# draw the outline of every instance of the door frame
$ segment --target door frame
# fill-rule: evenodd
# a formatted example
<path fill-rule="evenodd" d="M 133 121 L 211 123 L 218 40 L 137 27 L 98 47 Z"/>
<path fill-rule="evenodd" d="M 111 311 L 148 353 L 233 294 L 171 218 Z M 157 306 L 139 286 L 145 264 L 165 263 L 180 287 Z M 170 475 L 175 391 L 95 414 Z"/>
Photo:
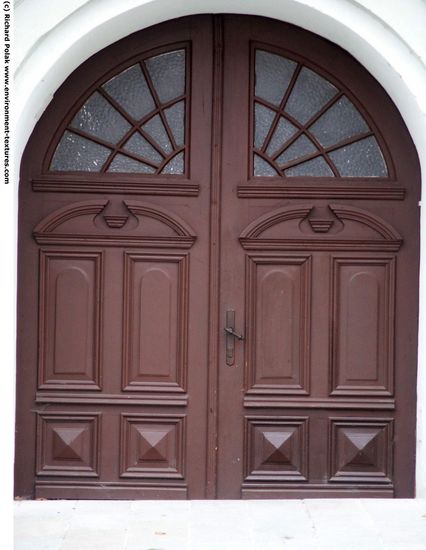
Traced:
<path fill-rule="evenodd" d="M 211 353 L 214 354 L 214 350 L 211 350 Z M 212 441 L 212 446 L 214 442 L 215 441 Z M 220 91 L 219 89 L 218 92 Z M 220 194 L 220 191 L 219 192 Z"/>

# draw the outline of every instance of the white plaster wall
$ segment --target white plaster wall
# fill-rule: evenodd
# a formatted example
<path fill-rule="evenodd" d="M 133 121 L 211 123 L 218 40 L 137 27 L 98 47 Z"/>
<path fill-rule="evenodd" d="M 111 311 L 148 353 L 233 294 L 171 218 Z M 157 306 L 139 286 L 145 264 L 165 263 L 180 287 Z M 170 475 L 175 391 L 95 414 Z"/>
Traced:
<path fill-rule="evenodd" d="M 426 189 L 426 54 L 426 42 L 424 29 L 426 24 L 426 3 L 422 0 L 121 0 L 69 0 L 62 2 L 55 0 L 16 0 L 15 5 L 15 34 L 14 47 L 15 71 L 14 116 L 16 127 L 14 135 L 14 200 L 5 229 L 10 236 L 7 244 L 8 262 L 10 266 L 16 265 L 16 205 L 17 179 L 22 152 L 34 126 L 52 98 L 55 91 L 71 72 L 86 59 L 104 47 L 135 31 L 168 19 L 198 13 L 242 13 L 267 16 L 292 23 L 325 37 L 348 51 L 373 74 L 386 90 L 399 109 L 415 142 L 422 165 L 423 185 Z M 420 313 L 417 448 L 417 495 L 426 497 L 426 216 L 422 216 L 422 262 L 420 284 Z M 2 404 L 2 418 L 11 418 L 6 443 L 11 457 L 13 422 L 14 366 L 15 362 L 14 327 L 9 321 L 14 318 L 14 295 L 8 288 L 0 318 L 7 326 L 9 336 L 3 347 L 3 360 L 10 374 L 7 391 L 11 399 Z M 9 458 L 6 469 L 11 473 L 12 465 Z M 13 272 L 10 283 L 16 285 L 16 277 Z M 11 487 L 9 483 L 5 494 L 9 499 Z"/>

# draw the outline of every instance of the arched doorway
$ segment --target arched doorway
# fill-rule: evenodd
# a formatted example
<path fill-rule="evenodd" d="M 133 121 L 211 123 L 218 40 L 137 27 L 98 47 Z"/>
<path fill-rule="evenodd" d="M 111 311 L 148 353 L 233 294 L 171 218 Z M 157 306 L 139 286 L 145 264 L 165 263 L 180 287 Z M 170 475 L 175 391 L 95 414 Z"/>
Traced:
<path fill-rule="evenodd" d="M 18 373 L 17 493 L 57 498 L 221 498 L 339 496 L 406 496 L 413 495 L 417 310 L 419 172 L 414 148 L 398 113 L 382 89 L 350 56 L 327 42 L 297 28 L 266 19 L 238 16 L 199 16 L 169 22 L 130 36 L 93 57 L 69 78 L 38 125 L 27 148 L 22 166 L 20 210 L 20 367 Z"/>

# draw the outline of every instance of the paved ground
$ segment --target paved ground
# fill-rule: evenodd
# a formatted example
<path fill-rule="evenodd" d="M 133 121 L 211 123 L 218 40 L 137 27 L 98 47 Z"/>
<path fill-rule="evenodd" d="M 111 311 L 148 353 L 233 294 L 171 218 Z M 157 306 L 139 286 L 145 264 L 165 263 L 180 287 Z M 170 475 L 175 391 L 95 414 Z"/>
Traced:
<path fill-rule="evenodd" d="M 15 550 L 242 550 L 426 550 L 426 500 L 343 500 L 184 501 L 24 501 L 15 503 Z"/>

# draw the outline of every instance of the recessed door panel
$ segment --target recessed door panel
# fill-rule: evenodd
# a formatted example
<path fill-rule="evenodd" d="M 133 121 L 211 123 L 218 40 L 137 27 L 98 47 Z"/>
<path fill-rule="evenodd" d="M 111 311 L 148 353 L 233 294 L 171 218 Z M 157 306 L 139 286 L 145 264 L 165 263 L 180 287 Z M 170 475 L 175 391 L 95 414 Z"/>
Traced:
<path fill-rule="evenodd" d="M 388 395 L 392 393 L 393 377 L 394 319 L 394 276 L 395 260 L 391 258 L 387 259 L 369 258 L 362 259 L 333 258 L 333 332 L 332 336 L 333 348 L 333 394 Z"/>
<path fill-rule="evenodd" d="M 188 279 L 187 256 L 161 256 L 125 254 L 125 315 L 123 336 L 125 341 L 124 370 L 124 389 L 129 390 L 138 390 L 155 391 L 171 389 L 184 390 L 187 341 Z"/>
<path fill-rule="evenodd" d="M 311 265 L 309 257 L 263 257 L 247 257 L 248 284 L 247 293 L 247 318 L 248 338 L 247 343 L 248 361 L 249 391 L 267 393 L 307 393 L 309 377 L 310 283 L 310 275 Z"/>
<path fill-rule="evenodd" d="M 101 354 L 102 253 L 56 252 L 42 251 L 40 259 L 40 334 L 39 387 L 62 389 L 80 388 L 85 389 L 99 389 Z"/>

